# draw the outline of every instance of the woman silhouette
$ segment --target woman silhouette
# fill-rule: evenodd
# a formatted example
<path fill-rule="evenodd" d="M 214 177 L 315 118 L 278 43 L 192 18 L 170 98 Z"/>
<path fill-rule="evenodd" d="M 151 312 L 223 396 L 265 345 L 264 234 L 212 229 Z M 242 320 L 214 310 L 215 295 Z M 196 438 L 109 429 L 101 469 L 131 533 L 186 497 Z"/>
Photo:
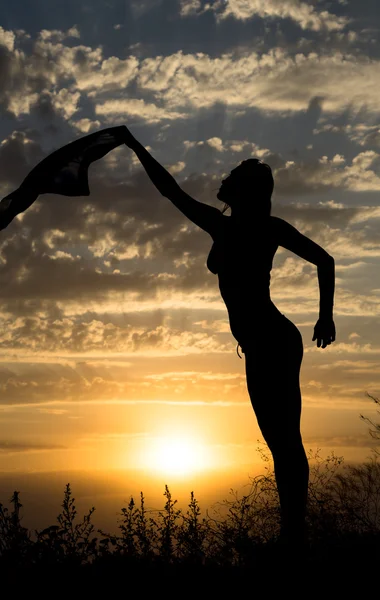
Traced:
<path fill-rule="evenodd" d="M 228 312 L 231 331 L 245 355 L 247 389 L 261 432 L 273 456 L 276 480 L 281 508 L 281 537 L 285 542 L 298 545 L 305 540 L 305 517 L 308 488 L 309 469 L 300 431 L 301 403 L 299 375 L 303 352 L 302 338 L 296 326 L 277 309 L 270 297 L 270 273 L 274 256 L 280 245 L 317 266 L 320 295 L 319 318 L 315 326 L 313 338 L 318 347 L 325 348 L 335 340 L 335 326 L 333 320 L 334 274 L 334 259 L 323 249 L 285 221 L 271 215 L 271 197 L 274 185 L 270 167 L 256 159 L 248 159 L 232 170 L 219 189 L 216 197 L 231 207 L 231 216 L 227 216 L 215 208 L 194 199 L 182 190 L 173 178 L 126 129 L 125 144 L 135 152 L 153 183 L 162 195 L 166 197 L 194 223 L 210 234 L 213 244 L 206 264 L 210 271 L 218 275 L 220 291 Z"/>

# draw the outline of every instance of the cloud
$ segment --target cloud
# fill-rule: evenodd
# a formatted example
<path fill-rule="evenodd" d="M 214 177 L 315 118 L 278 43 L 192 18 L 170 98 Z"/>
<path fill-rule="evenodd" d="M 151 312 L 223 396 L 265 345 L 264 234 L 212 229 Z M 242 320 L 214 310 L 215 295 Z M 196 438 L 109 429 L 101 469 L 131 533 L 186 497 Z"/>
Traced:
<path fill-rule="evenodd" d="M 58 84 L 60 80 L 71 82 L 75 90 L 90 92 L 92 90 L 99 89 L 103 92 L 113 89 L 117 90 L 128 85 L 133 79 L 137 71 L 138 61 L 136 57 L 130 56 L 125 59 L 120 59 L 114 56 L 104 59 L 101 48 L 92 48 L 84 45 L 68 46 L 58 42 L 37 38 L 33 48 L 33 54 L 25 60 L 27 68 L 32 74 L 41 73 L 46 73 L 51 83 Z"/>
<path fill-rule="evenodd" d="M 216 18 L 219 23 L 229 17 L 244 21 L 257 17 L 265 19 L 291 19 L 304 30 L 323 31 L 340 31 L 345 28 L 349 21 L 347 17 L 339 16 L 332 14 L 327 11 L 318 11 L 308 3 L 297 0 L 218 0 L 212 3 L 198 0 L 180 0 L 180 15 L 184 17 L 202 14 L 210 9 L 215 12 Z"/>
<path fill-rule="evenodd" d="M 169 165 L 167 168 L 170 173 L 174 175 L 183 171 L 186 165 L 185 162 L 181 161 L 179 161 L 173 165 Z"/>
<path fill-rule="evenodd" d="M 324 447 L 341 448 L 341 447 L 372 448 L 378 447 L 378 442 L 369 436 L 370 435 L 358 435 L 352 436 L 348 435 L 336 436 L 306 436 L 303 441 L 306 445 L 310 444 L 317 445 Z"/>
<path fill-rule="evenodd" d="M 121 312 L 121 306 L 128 306 L 128 312 L 148 312 L 158 306 L 168 312 L 188 306 L 214 312 L 224 310 L 218 295 L 216 278 L 209 274 L 204 263 L 212 241 L 205 233 L 190 225 L 179 211 L 157 193 L 144 171 L 128 172 L 127 149 L 114 176 L 103 167 L 90 179 L 91 199 L 43 197 L 5 231 L 0 241 L 2 296 L 2 309 L 6 319 L 2 330 L 11 332 L 11 339 L 4 340 L 7 346 L 21 348 L 23 336 L 27 340 L 35 335 L 35 347 L 50 349 L 70 347 L 83 351 L 92 351 L 106 339 L 102 311 Z M 380 255 L 380 240 L 369 238 L 380 215 L 378 207 L 356 207 L 330 201 L 276 204 L 275 213 L 285 218 L 322 245 L 339 260 L 348 258 L 349 264 Z M 314 181 L 322 182 L 344 180 L 352 176 L 353 166 L 358 169 L 360 179 L 372 163 L 373 155 L 364 152 L 360 159 L 345 162 L 332 160 L 315 161 L 309 171 L 302 163 L 282 164 L 276 176 L 281 193 L 301 194 L 315 190 Z M 306 313 L 315 313 L 317 284 L 313 267 L 295 257 L 280 256 L 272 278 L 274 297 L 282 302 L 293 313 L 303 309 Z M 17 163 L 27 170 L 27 163 L 41 148 L 24 134 L 15 133 L 6 140 L 0 150 L 3 154 L 4 175 L 16 179 L 17 169 L 12 173 L 12 162 Z M 135 331 L 134 343 L 127 334 L 125 345 L 121 345 L 116 329 L 114 348 L 153 347 L 153 340 L 160 340 L 162 347 L 174 348 L 177 342 L 169 342 L 165 331 L 155 329 L 157 325 Z M 360 295 L 346 291 L 339 304 L 347 314 L 368 314 L 378 309 L 379 296 L 374 293 Z M 215 185 L 214 176 L 193 176 L 184 180 L 183 187 L 196 198 L 201 198 L 205 191 Z M 218 139 L 217 147 L 204 143 L 215 156 L 243 142 Z M 77 328 L 87 310 L 93 311 L 92 321 L 99 322 L 97 343 L 87 324 Z M 292 172 L 293 180 L 281 180 L 281 169 Z M 119 170 L 127 173 L 127 183 L 118 183 Z M 170 168 L 183 173 L 183 161 L 179 161 Z M 22 318 L 38 316 L 37 320 L 16 321 L 17 314 Z M 40 322 L 38 314 L 46 314 L 48 320 Z M 184 347 L 195 345 L 195 339 L 190 343 L 182 341 Z M 61 320 L 74 317 L 73 324 Z M 119 336 L 124 337 L 127 332 L 122 329 Z M 132 330 L 135 318 L 130 317 Z M 16 329 L 9 326 L 18 322 Z M 67 325 L 67 336 L 62 332 Z M 212 326 L 205 333 L 212 333 Z M 204 313 L 200 320 L 206 321 Z"/>
<path fill-rule="evenodd" d="M 348 343 L 340 342 L 342 343 L 337 342 L 328 349 L 333 354 L 354 354 L 358 355 L 367 354 L 369 355 L 374 354 L 380 354 L 380 348 L 373 345 L 371 343 L 361 344 L 354 342 Z M 316 352 L 321 350 L 314 346 L 308 349 L 309 352 Z"/>
<path fill-rule="evenodd" d="M 108 316 L 81 315 L 56 319 L 38 316 L 18 317 L 14 322 L 2 320 L 2 324 L 8 328 L 1 336 L 2 351 L 21 350 L 25 353 L 41 354 L 45 352 L 71 355 L 76 354 L 109 353 L 132 354 L 136 352 L 144 354 L 188 354 L 204 352 L 223 352 L 229 349 L 230 339 L 227 344 L 221 342 L 214 336 L 203 330 L 180 329 L 161 325 L 154 327 L 133 325 L 133 312 L 129 318 L 124 314 L 124 324 L 116 313 L 112 319 Z"/>
<path fill-rule="evenodd" d="M 62 111 L 65 119 L 70 118 L 77 108 L 78 102 L 83 92 L 90 95 L 96 91 L 104 93 L 125 88 L 134 78 L 137 72 L 138 59 L 132 55 L 123 60 L 114 56 L 103 58 L 102 49 L 79 45 L 66 46 L 64 42 L 67 37 L 79 38 L 79 32 L 75 26 L 66 32 L 42 30 L 32 44 L 32 49 L 23 45 L 23 36 L 17 38 L 14 32 L 0 29 L 0 101 L 9 112 L 18 117 L 23 114 L 28 114 L 41 100 L 41 96 L 51 99 L 53 107 Z"/>
<path fill-rule="evenodd" d="M 167 380 L 172 381 L 189 381 L 194 384 L 195 384 L 202 380 L 205 381 L 234 381 L 245 382 L 245 376 L 239 373 L 221 373 L 190 371 L 182 371 L 178 372 L 167 372 L 146 376 L 145 380 L 163 381 Z"/>
<path fill-rule="evenodd" d="M 9 52 L 13 52 L 14 48 L 15 41 L 15 37 L 16 37 L 14 32 L 5 30 L 4 28 L 0 26 L 0 46 L 2 46 L 8 50 Z"/>
<path fill-rule="evenodd" d="M 235 405 L 245 399 L 246 391 L 244 377 L 241 373 L 224 373 L 216 368 L 211 371 L 204 366 L 192 372 L 184 371 L 173 372 L 173 378 L 162 369 L 157 370 L 157 357 L 145 355 L 143 369 L 133 362 L 132 366 L 126 362 L 113 364 L 104 360 L 105 353 L 100 361 L 73 362 L 72 366 L 56 363 L 33 362 L 33 356 L 30 363 L 13 363 L 13 373 L 0 373 L 1 406 L 38 405 L 38 412 L 56 415 L 65 418 L 70 417 L 70 409 L 68 405 L 91 402 L 96 403 L 124 403 L 129 404 L 186 402 L 190 404 L 210 405 L 224 403 Z M 183 364 L 185 370 L 191 359 L 187 358 Z"/>
<path fill-rule="evenodd" d="M 151 10 L 159 6 L 163 3 L 163 0 L 131 0 L 130 5 L 131 10 L 134 18 L 138 19 L 144 15 Z"/>
<path fill-rule="evenodd" d="M 290 195 L 314 192 L 336 188 L 346 189 L 357 192 L 368 191 L 380 191 L 380 178 L 377 173 L 380 154 L 370 150 L 360 153 L 352 158 L 351 164 L 346 164 L 346 160 L 340 155 L 335 155 L 330 159 L 326 156 L 321 157 L 318 161 L 287 161 L 275 170 L 275 190 L 281 195 Z"/>
<path fill-rule="evenodd" d="M 104 57 L 102 47 L 93 48 L 82 44 L 66 45 L 67 33 L 42 31 L 32 43 L 32 48 L 13 32 L 0 30 L 1 62 L 0 101 L 6 110 L 18 118 L 37 110 L 59 114 L 63 120 L 70 119 L 87 101 L 96 113 L 108 120 L 118 115 L 124 115 L 151 123 L 156 123 L 163 119 L 177 120 L 191 117 L 198 109 L 209 109 L 219 102 L 246 113 L 251 109 L 258 109 L 268 114 L 306 111 L 315 97 L 321 98 L 321 109 L 325 114 L 336 115 L 346 111 L 356 114 L 364 108 L 374 115 L 378 114 L 379 63 L 377 59 L 362 55 L 331 51 L 302 53 L 275 47 L 266 52 L 254 52 L 248 49 L 211 56 L 203 52 L 188 55 L 181 50 L 170 55 L 139 58 L 132 54 L 122 59 L 116 56 Z"/>
<path fill-rule="evenodd" d="M 39 32 L 39 38 L 44 41 L 50 41 L 61 42 L 68 38 L 80 38 L 80 33 L 78 28 L 75 24 L 74 26 L 70 28 L 65 32 L 58 30 L 54 29 L 52 30 L 48 30 L 44 29 Z"/>
<path fill-rule="evenodd" d="M 180 12 L 181 16 L 186 16 L 197 12 L 202 6 L 201 4 L 201 0 L 178 0 L 179 2 L 180 8 Z"/>
<path fill-rule="evenodd" d="M 10 454 L 17 453 L 43 452 L 46 451 L 63 450 L 67 448 L 61 445 L 41 444 L 34 444 L 19 442 L 8 441 L 4 441 L 0 440 L 0 453 Z"/>
<path fill-rule="evenodd" d="M 281 48 L 273 48 L 265 53 L 248 51 L 241 55 L 228 52 L 214 58 L 202 52 L 192 55 L 180 51 L 170 56 L 143 59 L 138 70 L 137 81 L 140 89 L 158 94 L 161 101 L 165 101 L 167 108 L 177 109 L 209 108 L 221 100 L 227 106 L 244 107 L 246 111 L 250 108 L 255 108 L 268 112 L 291 112 L 306 111 L 314 97 L 322 97 L 321 107 L 325 113 L 338 114 L 346 110 L 354 112 L 364 108 L 374 114 L 378 113 L 379 64 L 377 60 L 361 55 L 311 52 L 307 54 L 300 53 L 293 55 Z"/>
<path fill-rule="evenodd" d="M 336 360 L 323 366 L 323 369 L 340 369 L 349 373 L 366 374 L 370 373 L 371 374 L 380 373 L 380 367 L 378 361 L 374 362 L 366 360 L 350 360 L 346 359 L 344 360 Z M 350 339 L 360 338 L 360 335 L 354 334 L 349 336 L 349 340 Z"/>
<path fill-rule="evenodd" d="M 207 235 L 191 225 L 169 201 L 161 197 L 132 153 L 123 147 L 90 170 L 91 199 L 44 196 L 2 233 L 0 241 L 3 346 L 5 351 L 34 353 L 98 353 L 103 346 L 109 352 L 177 355 L 181 353 L 222 353 L 232 348 L 223 305 L 218 295 L 217 280 L 206 271 L 205 260 L 211 241 Z M 273 97 L 280 97 L 279 114 L 284 109 L 307 110 L 317 87 L 321 87 L 323 68 L 327 92 L 320 101 L 321 110 L 329 110 L 329 86 L 338 75 L 340 84 L 332 92 L 340 111 L 349 100 L 354 108 L 360 106 L 362 93 L 368 106 L 371 99 L 370 81 L 376 61 L 341 54 L 291 54 L 284 49 L 263 53 L 231 53 L 214 56 L 178 52 L 167 57 L 104 59 L 102 49 L 78 45 L 66 46 L 58 35 L 40 35 L 30 56 L 18 46 L 17 36 L 8 35 L 2 47 L 19 76 L 7 103 L 20 118 L 23 110 L 43 110 L 85 134 L 109 119 L 128 117 L 155 124 L 166 119 L 177 125 L 196 117 L 199 106 L 211 108 L 215 99 L 225 98 L 226 103 L 242 102 L 243 111 L 258 105 L 265 112 L 273 109 Z M 379 190 L 379 153 L 364 146 L 355 152 L 336 147 L 328 154 L 308 160 L 288 160 L 257 143 L 246 128 L 245 135 L 228 137 L 212 130 L 204 139 L 183 137 L 171 162 L 157 136 L 154 153 L 193 197 L 219 205 L 211 194 L 222 174 L 241 154 L 263 157 L 274 169 L 276 185 L 275 213 L 289 220 L 336 256 L 339 288 L 337 292 L 338 315 L 370 315 L 379 310 L 379 294 L 361 285 L 362 294 L 354 292 L 360 277 L 351 275 L 356 268 L 365 279 L 368 260 L 380 257 L 380 239 L 376 233 L 380 214 L 377 206 L 347 206 L 333 199 L 340 190 L 358 193 Z M 316 312 L 317 282 L 313 266 L 280 252 L 273 278 L 273 296 L 292 314 Z M 16 128 L 0 145 L 0 172 L 3 189 L 20 183 L 22 177 L 48 151 L 35 129 Z M 193 328 L 174 325 L 175 313 L 191 309 L 195 319 Z M 125 97 L 125 86 L 133 81 L 146 99 Z M 208 173 L 192 174 L 191 159 L 205 159 Z M 148 323 L 149 314 L 159 306 L 166 315 L 162 321 Z M 83 99 L 90 102 L 99 119 L 83 109 Z M 355 80 L 355 94 L 350 98 L 349 75 Z M 374 125 L 367 125 L 363 135 L 375 133 Z M 124 324 L 115 318 L 126 312 Z M 359 84 L 366 68 L 364 87 Z M 22 100 L 26 106 L 11 104 Z"/>
<path fill-rule="evenodd" d="M 141 99 L 121 99 L 117 100 L 109 100 L 95 105 L 95 114 L 107 117 L 113 125 L 115 123 L 114 119 L 115 115 L 124 118 L 125 116 L 132 117 L 137 117 L 151 124 L 155 124 L 163 120 L 174 120 L 186 118 L 189 116 L 187 113 L 174 111 L 174 110 L 159 107 L 152 103 L 148 103 Z"/>
<path fill-rule="evenodd" d="M 251 44 L 231 48 L 227 39 L 194 51 L 191 44 L 165 57 L 168 46 L 129 48 L 125 54 L 112 57 L 112 45 L 90 45 L 78 31 L 67 41 L 65 32 L 51 31 L 30 39 L 21 32 L 0 30 L 0 100 L 4 116 L 4 139 L 0 146 L 0 183 L 3 193 L 19 184 L 30 168 L 60 144 L 114 122 L 130 121 L 153 154 L 194 198 L 219 206 L 214 192 L 224 173 L 248 156 L 262 157 L 272 165 L 276 182 L 274 214 L 284 217 L 335 256 L 337 279 L 335 305 L 338 339 L 333 349 L 313 351 L 310 333 L 318 313 L 318 281 L 315 267 L 280 248 L 272 278 L 273 297 L 281 310 L 301 326 L 305 345 L 303 372 L 306 402 L 356 409 L 366 389 L 380 390 L 377 314 L 380 309 L 378 266 L 380 254 L 380 214 L 375 195 L 379 189 L 378 103 L 379 65 L 375 53 L 363 57 L 363 38 L 347 52 L 335 51 L 349 46 L 331 41 L 350 34 L 332 24 L 336 16 L 322 12 L 321 3 L 313 3 L 307 20 L 304 14 L 290 15 L 290 2 L 282 2 L 291 21 L 310 31 L 324 31 L 331 44 L 320 44 L 321 37 L 311 33 L 308 44 L 294 44 L 277 34 Z M 34 413 L 47 412 L 60 422 L 71 417 L 72 407 L 61 404 L 108 403 L 217 406 L 247 406 L 243 363 L 236 355 L 226 311 L 219 294 L 217 279 L 206 270 L 205 261 L 212 239 L 190 223 L 168 200 L 160 196 L 133 153 L 123 146 L 89 169 L 91 198 L 43 196 L 0 235 L 0 355 L 0 389 L 2 406 L 37 405 Z M 213 6 L 220 25 L 217 34 L 230 27 L 249 33 L 252 24 L 242 12 L 243 2 Z M 332 138 L 332 145 L 323 145 L 330 125 L 346 137 Z M 266 10 L 267 24 L 275 3 L 267 2 L 251 18 Z M 305 159 L 295 153 L 312 141 L 314 146 Z M 314 127 L 322 129 L 320 137 L 310 138 Z M 196 13 L 207 5 L 192 2 Z M 141 14 L 155 3 L 143 2 Z M 93 366 L 76 363 L 95 358 Z M 274 38 L 279 47 L 267 49 Z M 134 16 L 139 17 L 136 1 Z"/>
<path fill-rule="evenodd" d="M 180 4 L 180 15 L 184 17 L 189 16 L 200 14 L 207 9 L 203 9 L 201 0 L 179 0 Z M 209 9 L 211 9 L 210 4 Z"/>
<path fill-rule="evenodd" d="M 10 49 L 10 45 L 0 47 L 1 66 L 0 91 L 0 102 L 7 111 L 18 117 L 23 114 L 28 114 L 33 107 L 37 106 L 42 96 L 51 100 L 52 106 L 69 115 L 74 113 L 80 95 L 77 90 L 68 90 L 63 81 L 61 86 L 57 89 L 57 83 L 62 79 L 68 79 L 75 72 L 73 60 L 71 60 L 72 73 L 65 71 L 64 62 L 62 55 L 67 55 L 73 52 L 73 49 L 67 47 L 60 43 L 56 43 L 38 38 L 34 43 L 32 52 L 28 54 L 20 46 L 22 39 L 15 49 Z M 66 68 L 70 67 L 66 59 Z M 69 108 L 65 108 L 68 103 Z"/>
<path fill-rule="evenodd" d="M 56 112 L 62 114 L 63 118 L 66 120 L 70 119 L 78 110 L 78 103 L 80 99 L 80 93 L 76 91 L 74 92 L 62 87 L 58 92 L 54 93 L 49 92 L 46 90 L 43 92 L 45 97 L 49 97 L 52 106 Z M 24 112 L 22 107 L 17 108 L 14 99 L 9 106 L 14 114 L 20 114 Z"/>
<path fill-rule="evenodd" d="M 30 170 L 31 166 L 35 164 L 44 157 L 44 153 L 39 143 L 32 137 L 31 132 L 19 131 L 15 130 L 0 142 L 0 185 L 3 189 L 4 196 L 8 189 L 12 187 L 17 188 Z"/>
<path fill-rule="evenodd" d="M 322 124 L 314 129 L 314 135 L 329 133 L 342 134 L 347 136 L 349 140 L 355 142 L 361 146 L 369 148 L 374 147 L 380 147 L 380 129 L 378 124 L 373 124 L 370 122 L 364 123 L 366 122 L 361 121 L 359 116 L 358 122 L 354 123 L 342 123 L 344 124 L 326 123 Z"/>
<path fill-rule="evenodd" d="M 100 121 L 96 120 L 92 121 L 91 119 L 87 118 L 83 118 L 76 121 L 71 121 L 71 124 L 82 133 L 86 134 L 91 132 L 91 131 L 99 129 L 101 124 Z"/>

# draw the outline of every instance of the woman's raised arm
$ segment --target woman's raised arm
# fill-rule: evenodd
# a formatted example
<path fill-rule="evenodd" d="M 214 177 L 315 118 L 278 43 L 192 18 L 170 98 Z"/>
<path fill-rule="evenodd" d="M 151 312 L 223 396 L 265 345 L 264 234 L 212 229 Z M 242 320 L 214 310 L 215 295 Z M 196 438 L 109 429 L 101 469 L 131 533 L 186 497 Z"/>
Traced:
<path fill-rule="evenodd" d="M 146 149 L 131 133 L 126 127 L 126 137 L 125 142 L 127 146 L 133 150 L 143 166 L 152 182 L 161 194 L 166 197 L 187 217 L 194 223 L 210 234 L 214 238 L 219 228 L 223 215 L 216 208 L 196 200 L 187 194 L 178 184 L 174 178 Z"/>

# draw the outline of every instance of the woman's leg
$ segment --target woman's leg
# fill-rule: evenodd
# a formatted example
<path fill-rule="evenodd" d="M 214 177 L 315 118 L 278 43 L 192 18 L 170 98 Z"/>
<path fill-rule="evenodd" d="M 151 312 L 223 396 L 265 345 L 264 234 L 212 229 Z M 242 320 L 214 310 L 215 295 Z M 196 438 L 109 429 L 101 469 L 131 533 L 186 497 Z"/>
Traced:
<path fill-rule="evenodd" d="M 299 376 L 303 353 L 302 338 L 297 328 L 283 316 L 275 331 L 275 336 L 267 332 L 256 342 L 245 349 L 247 386 L 260 429 L 273 456 L 276 481 L 279 495 L 282 519 L 282 537 L 289 542 L 301 543 L 305 536 L 305 518 L 308 488 L 309 468 L 300 432 L 301 398 Z"/>

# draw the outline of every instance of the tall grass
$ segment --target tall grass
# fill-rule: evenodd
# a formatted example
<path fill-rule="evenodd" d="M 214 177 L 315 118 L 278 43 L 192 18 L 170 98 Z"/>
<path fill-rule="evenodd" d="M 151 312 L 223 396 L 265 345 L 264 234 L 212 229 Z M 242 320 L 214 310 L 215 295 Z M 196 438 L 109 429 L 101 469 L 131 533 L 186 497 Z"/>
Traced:
<path fill-rule="evenodd" d="M 94 506 L 82 517 L 78 516 L 70 484 L 65 487 L 61 509 L 55 524 L 39 531 L 30 531 L 22 526 L 21 506 L 19 493 L 14 491 L 9 509 L 0 504 L 0 566 L 7 569 L 54 568 L 61 566 L 72 569 L 86 565 L 98 569 L 115 567 L 121 563 L 132 572 L 143 564 L 158 567 L 178 566 L 230 568 L 255 566 L 268 548 L 274 548 L 279 532 L 280 510 L 273 468 L 268 451 L 262 447 L 260 451 L 265 465 L 264 474 L 252 478 L 243 494 L 231 489 L 229 497 L 209 508 L 203 516 L 195 494 L 191 492 L 187 509 L 180 510 L 168 487 L 163 490 L 164 506 L 160 511 L 148 509 L 142 492 L 137 503 L 132 496 L 127 505 L 121 509 L 115 528 L 116 533 L 109 533 L 95 528 L 93 522 Z M 324 459 L 317 453 L 309 453 L 310 471 L 309 497 L 307 518 L 311 552 L 315 560 L 321 560 L 338 552 L 347 558 L 356 549 L 360 549 L 360 555 L 378 559 L 380 544 L 380 465 L 375 458 L 359 466 L 344 465 L 343 458 L 332 454 Z"/>
<path fill-rule="evenodd" d="M 7 577 L 14 592 L 25 581 L 29 590 L 33 584 L 41 597 L 42 584 L 52 574 L 54 585 L 63 586 L 66 595 L 79 595 L 78 578 L 84 577 L 84 592 L 99 596 L 102 583 L 109 596 L 111 583 L 118 580 L 129 592 L 133 583 L 142 596 L 144 591 L 169 594 L 169 588 L 158 586 L 170 583 L 173 590 L 176 575 L 181 595 L 188 595 L 191 583 L 198 596 L 208 580 L 214 595 L 218 584 L 221 597 L 228 595 L 226 585 L 232 582 L 234 593 L 241 582 L 245 591 L 248 585 L 257 593 L 283 592 L 286 581 L 290 582 L 289 592 L 307 594 L 317 590 L 332 592 L 332 577 L 336 582 L 336 593 L 344 590 L 353 594 L 358 583 L 362 594 L 366 581 L 370 592 L 376 583 L 380 559 L 380 473 L 379 450 L 374 450 L 372 457 L 360 465 L 346 465 L 343 458 L 332 453 L 324 459 L 319 452 L 309 452 L 310 475 L 307 514 L 309 550 L 304 556 L 292 554 L 277 544 L 280 528 L 280 508 L 271 454 L 263 444 L 258 449 L 264 464 L 264 473 L 250 479 L 243 492 L 231 489 L 227 498 L 202 512 L 194 493 L 190 493 L 187 509 L 180 509 L 168 486 L 163 489 L 164 504 L 161 510 L 148 509 L 142 491 L 137 502 L 132 496 L 126 506 L 121 508 L 113 534 L 97 529 L 93 522 L 94 506 L 82 517 L 78 516 L 70 483 L 66 485 L 60 511 L 54 524 L 42 530 L 30 531 L 22 525 L 22 506 L 19 492 L 15 491 L 10 499 L 9 509 L 0 503 L 0 580 L 4 587 Z M 370 425 L 369 434 L 380 442 L 380 425 L 361 415 L 362 420 Z M 379 399 L 369 396 L 379 406 Z M 290 574 L 294 577 L 289 580 L 283 579 Z M 48 586 L 49 598 L 53 588 Z"/>

